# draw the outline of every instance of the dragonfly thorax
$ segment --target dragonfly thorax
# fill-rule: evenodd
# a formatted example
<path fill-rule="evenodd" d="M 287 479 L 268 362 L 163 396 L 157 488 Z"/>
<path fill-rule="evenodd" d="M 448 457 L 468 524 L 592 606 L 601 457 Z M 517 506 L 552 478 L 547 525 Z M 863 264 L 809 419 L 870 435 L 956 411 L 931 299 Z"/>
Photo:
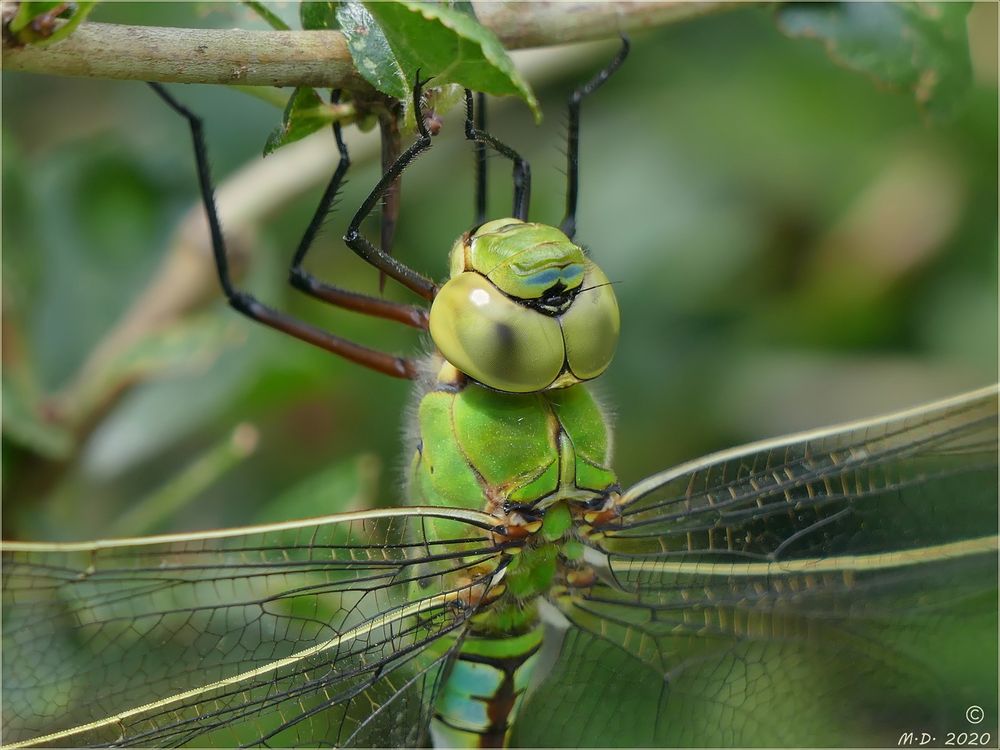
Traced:
<path fill-rule="evenodd" d="M 595 378 L 609 366 L 618 340 L 620 321 L 616 298 L 606 275 L 565 234 L 555 227 L 508 218 L 491 221 L 458 239 L 450 254 L 450 280 L 439 290 L 430 312 L 430 332 L 435 344 L 447 361 L 470 377 L 491 388 L 512 393 L 526 393 L 570 386 Z"/>

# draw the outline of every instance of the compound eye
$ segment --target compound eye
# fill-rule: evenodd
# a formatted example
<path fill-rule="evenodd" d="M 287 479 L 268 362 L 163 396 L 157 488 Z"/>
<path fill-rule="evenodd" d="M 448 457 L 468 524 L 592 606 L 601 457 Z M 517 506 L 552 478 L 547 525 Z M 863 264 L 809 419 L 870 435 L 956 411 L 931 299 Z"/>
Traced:
<path fill-rule="evenodd" d="M 603 271 L 595 264 L 588 261 L 582 285 L 571 306 L 561 317 L 565 341 L 566 359 L 570 371 L 580 380 L 585 381 L 597 377 L 609 366 L 617 345 L 620 329 L 620 313 L 612 287 Z"/>
<path fill-rule="evenodd" d="M 562 332 L 556 319 L 518 304 L 503 294 L 486 278 L 475 272 L 463 272 L 453 277 L 439 290 L 431 308 L 429 329 L 434 343 L 449 362 L 464 373 L 487 386 L 504 392 L 525 393 L 543 390 L 560 374 L 565 356 Z"/>

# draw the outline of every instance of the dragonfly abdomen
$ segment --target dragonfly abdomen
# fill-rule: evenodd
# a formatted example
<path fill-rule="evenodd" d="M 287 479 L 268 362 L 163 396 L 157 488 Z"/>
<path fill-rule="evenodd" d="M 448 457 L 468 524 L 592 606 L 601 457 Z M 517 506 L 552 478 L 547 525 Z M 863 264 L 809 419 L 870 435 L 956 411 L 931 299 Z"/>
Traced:
<path fill-rule="evenodd" d="M 523 701 L 541 647 L 544 627 L 536 623 L 529 631 L 515 635 L 489 634 L 470 634 L 465 639 L 439 696 L 431 726 L 431 736 L 435 747 L 505 747 L 519 708 Z"/>

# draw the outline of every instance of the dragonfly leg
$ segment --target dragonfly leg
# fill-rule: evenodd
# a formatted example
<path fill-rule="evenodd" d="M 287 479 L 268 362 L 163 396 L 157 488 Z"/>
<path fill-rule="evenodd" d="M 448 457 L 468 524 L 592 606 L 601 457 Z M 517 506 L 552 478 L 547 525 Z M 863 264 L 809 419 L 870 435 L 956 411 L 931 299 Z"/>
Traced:
<path fill-rule="evenodd" d="M 567 174 L 566 213 L 559 227 L 571 240 L 575 234 L 579 176 L 578 171 L 579 127 L 580 107 L 583 99 L 603 85 L 625 60 L 630 50 L 630 43 L 627 37 L 621 36 L 622 44 L 617 54 L 606 66 L 587 82 L 579 87 L 570 95 L 568 105 Z"/>
<path fill-rule="evenodd" d="M 374 370 L 400 378 L 411 379 L 417 377 L 417 366 L 414 360 L 388 354 L 356 343 L 330 333 L 265 305 L 248 293 L 236 288 L 231 281 L 224 238 L 214 199 L 214 186 L 211 177 L 201 119 L 181 104 L 159 83 L 149 83 L 151 87 L 171 109 L 187 120 L 193 141 L 200 193 L 209 225 L 213 255 L 221 287 L 231 306 L 244 315 L 258 322 Z"/>
<path fill-rule="evenodd" d="M 421 105 L 422 88 L 425 81 L 419 80 L 419 70 L 413 89 L 413 101 L 418 132 L 418 139 L 400 155 L 385 172 L 352 219 L 344 236 L 344 242 L 364 260 L 389 277 L 394 279 L 418 295 L 428 300 L 433 300 L 438 288 L 433 281 L 410 268 L 389 254 L 386 249 L 375 246 L 360 233 L 361 222 L 369 215 L 375 206 L 391 188 L 397 179 L 415 158 L 431 146 L 431 136 L 425 125 Z"/>
<path fill-rule="evenodd" d="M 289 280 L 292 286 L 310 296 L 338 307 L 355 311 L 371 316 L 392 320 L 425 330 L 428 324 L 428 311 L 422 307 L 393 302 L 382 298 L 354 292 L 325 282 L 317 278 L 302 267 L 305 258 L 334 203 L 344 177 L 350 165 L 349 153 L 343 139 L 341 124 L 335 121 L 332 127 L 340 158 L 336 169 L 299 243 L 289 270 Z M 335 90 L 331 95 L 331 102 L 337 103 L 341 92 Z"/>
<path fill-rule="evenodd" d="M 398 176 L 383 196 L 380 220 L 380 240 L 382 248 L 391 256 L 401 203 L 401 181 Z M 381 170 L 386 171 L 401 154 L 399 115 L 398 111 L 384 112 L 379 117 L 379 123 L 381 154 Z M 379 273 L 379 295 L 384 294 L 386 277 L 384 273 Z"/>
<path fill-rule="evenodd" d="M 475 198 L 475 209 L 474 226 L 478 227 L 486 221 L 487 197 L 487 176 L 486 143 L 476 140 L 474 149 L 476 189 Z M 487 127 L 486 108 L 486 95 L 481 92 L 476 95 L 476 105 L 474 123 L 474 130 L 485 131 Z"/>
<path fill-rule="evenodd" d="M 485 145 L 489 145 L 513 162 L 513 174 L 514 190 L 512 214 L 514 218 L 526 221 L 530 202 L 531 175 L 529 163 L 515 150 L 485 130 L 476 126 L 472 91 L 465 89 L 466 110 L 465 131 L 466 139 L 477 143 L 477 163 L 482 165 L 477 172 L 477 188 L 481 186 L 482 192 L 481 204 L 477 193 L 477 209 L 485 219 Z M 484 110 L 484 101 L 480 99 L 480 112 Z"/>

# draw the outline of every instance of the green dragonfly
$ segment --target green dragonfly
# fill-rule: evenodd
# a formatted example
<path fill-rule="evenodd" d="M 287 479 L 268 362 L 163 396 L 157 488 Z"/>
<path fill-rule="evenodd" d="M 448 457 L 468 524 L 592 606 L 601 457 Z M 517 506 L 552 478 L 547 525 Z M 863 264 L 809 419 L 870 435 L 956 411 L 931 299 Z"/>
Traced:
<path fill-rule="evenodd" d="M 571 96 L 567 211 L 559 228 L 529 222 L 530 170 L 520 155 L 477 123 L 473 95 L 466 91 L 466 137 L 477 145 L 481 176 L 487 147 L 512 160 L 514 191 L 512 216 L 485 222 L 483 197 L 476 227 L 455 241 L 449 281 L 439 286 L 370 242 L 359 231 L 361 222 L 410 163 L 432 144 L 421 114 L 423 82 L 412 92 L 419 137 L 388 169 L 350 223 L 346 244 L 380 271 L 430 302 L 430 309 L 352 293 L 306 274 L 301 264 L 349 166 L 338 124 L 333 131 L 343 156 L 293 260 L 292 283 L 325 302 L 429 330 L 437 351 L 425 361 L 392 356 L 330 334 L 263 305 L 232 285 L 199 120 L 160 86 L 153 88 L 190 125 L 220 281 L 233 308 L 262 323 L 381 372 L 414 380 L 419 388 L 407 496 L 412 505 L 230 530 L 73 544 L 3 543 L 4 746 L 411 745 L 770 745 L 917 744 L 926 732 L 934 745 L 972 727 L 979 745 L 995 740 L 997 592 L 997 387 L 890 415 L 747 445 L 683 464 L 622 488 L 612 469 L 608 421 L 587 387 L 611 362 L 620 327 L 615 293 L 600 268 L 575 244 L 579 104 L 610 77 L 628 53 L 626 42 L 613 62 Z"/>

